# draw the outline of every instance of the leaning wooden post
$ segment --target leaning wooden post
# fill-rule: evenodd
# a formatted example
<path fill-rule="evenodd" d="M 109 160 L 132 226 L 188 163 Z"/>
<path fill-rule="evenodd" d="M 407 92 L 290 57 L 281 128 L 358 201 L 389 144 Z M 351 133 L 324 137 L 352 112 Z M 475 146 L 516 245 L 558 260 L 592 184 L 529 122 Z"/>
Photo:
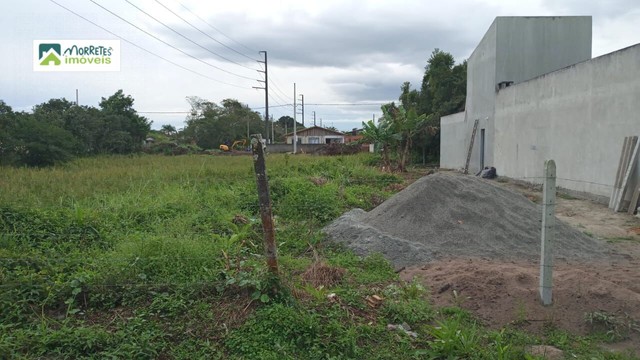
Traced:
<path fill-rule="evenodd" d="M 542 304 L 546 306 L 552 304 L 552 282 L 553 256 L 552 252 L 555 228 L 555 214 L 556 192 L 556 166 L 554 160 L 545 161 L 543 193 L 542 218 L 541 241 L 540 283 L 539 291 Z"/>
<path fill-rule="evenodd" d="M 275 234 L 273 222 L 272 210 L 267 178 L 266 171 L 264 146 L 261 134 L 254 134 L 251 140 L 254 166 L 256 176 L 256 180 L 259 199 L 260 211 L 261 218 L 264 235 L 264 245 L 268 268 L 273 274 L 277 274 L 278 270 L 277 255 L 277 247 L 275 241 Z"/>

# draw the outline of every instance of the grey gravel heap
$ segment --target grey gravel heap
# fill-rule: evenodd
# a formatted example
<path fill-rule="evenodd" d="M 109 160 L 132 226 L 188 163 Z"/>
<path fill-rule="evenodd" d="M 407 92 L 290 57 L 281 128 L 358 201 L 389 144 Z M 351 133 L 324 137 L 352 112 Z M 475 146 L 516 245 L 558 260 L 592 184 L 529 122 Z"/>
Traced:
<path fill-rule="evenodd" d="M 421 178 L 368 213 L 360 209 L 351 210 L 324 228 L 330 240 L 342 243 L 361 255 L 380 252 L 397 267 L 417 265 L 437 259 L 467 257 L 495 259 L 520 259 L 539 260 L 540 245 L 541 208 L 522 195 L 483 179 L 451 173 L 439 173 Z M 556 259 L 583 261 L 594 259 L 602 259 L 611 255 L 607 247 L 598 240 L 590 237 L 564 223 L 557 221 L 555 230 L 554 255 Z"/>

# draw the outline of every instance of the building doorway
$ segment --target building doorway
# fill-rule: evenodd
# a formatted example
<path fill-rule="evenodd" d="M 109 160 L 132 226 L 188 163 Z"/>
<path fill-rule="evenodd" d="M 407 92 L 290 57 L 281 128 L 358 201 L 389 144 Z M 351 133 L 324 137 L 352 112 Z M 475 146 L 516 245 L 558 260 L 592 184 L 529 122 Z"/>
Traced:
<path fill-rule="evenodd" d="M 485 168 L 485 129 L 481 129 L 480 138 L 480 168 L 481 170 Z"/>

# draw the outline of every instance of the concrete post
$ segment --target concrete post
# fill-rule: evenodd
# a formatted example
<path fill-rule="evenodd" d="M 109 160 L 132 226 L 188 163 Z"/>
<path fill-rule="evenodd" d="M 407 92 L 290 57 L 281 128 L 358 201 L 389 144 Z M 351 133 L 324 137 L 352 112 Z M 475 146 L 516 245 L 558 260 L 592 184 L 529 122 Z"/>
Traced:
<path fill-rule="evenodd" d="M 552 251 L 555 228 L 555 214 L 556 192 L 556 166 L 554 160 L 545 161 L 543 193 L 542 218 L 541 241 L 540 283 L 539 290 L 541 301 L 543 305 L 547 306 L 552 304 L 552 281 L 553 259 Z"/>

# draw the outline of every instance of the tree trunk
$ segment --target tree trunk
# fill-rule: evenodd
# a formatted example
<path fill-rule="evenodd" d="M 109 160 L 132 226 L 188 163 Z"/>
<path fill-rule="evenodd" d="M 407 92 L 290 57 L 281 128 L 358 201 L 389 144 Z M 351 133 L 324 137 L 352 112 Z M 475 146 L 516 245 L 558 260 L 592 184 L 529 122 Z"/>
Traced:
<path fill-rule="evenodd" d="M 385 166 L 385 167 L 390 168 L 390 162 L 388 145 L 385 142 L 383 145 L 382 151 L 383 155 L 383 159 Z"/>
<path fill-rule="evenodd" d="M 407 139 L 404 143 L 403 149 L 401 150 L 401 154 L 400 156 L 398 170 L 402 172 L 406 171 L 406 164 L 409 152 L 411 145 L 411 138 L 407 138 Z"/>

